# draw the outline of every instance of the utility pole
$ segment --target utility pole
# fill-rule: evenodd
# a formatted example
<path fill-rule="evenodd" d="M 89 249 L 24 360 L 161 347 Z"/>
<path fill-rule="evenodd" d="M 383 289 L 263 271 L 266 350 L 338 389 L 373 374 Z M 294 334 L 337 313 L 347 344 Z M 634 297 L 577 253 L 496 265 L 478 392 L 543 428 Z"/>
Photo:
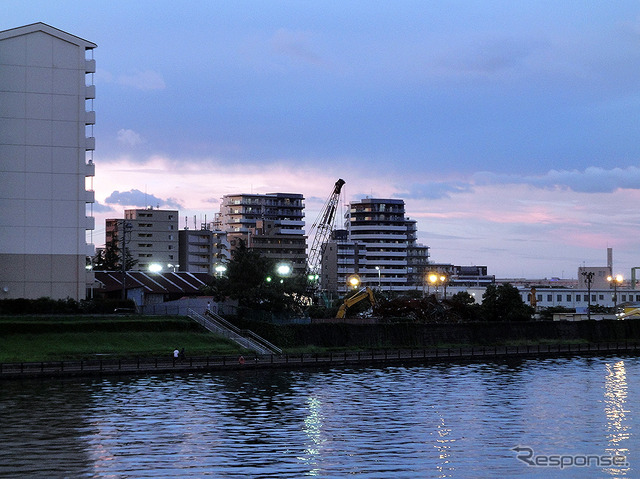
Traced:
<path fill-rule="evenodd" d="M 591 318 L 591 313 L 590 309 L 591 303 L 591 286 L 594 274 L 593 270 L 589 272 L 583 270 L 582 274 L 584 277 L 586 281 L 588 290 L 588 310 L 587 312 L 589 321 Z"/>
<path fill-rule="evenodd" d="M 127 296 L 126 287 L 126 235 L 127 229 L 131 230 L 132 226 L 131 223 L 125 223 L 124 218 L 122 221 L 122 277 L 123 275 L 122 284 L 122 299 L 126 300 Z"/>

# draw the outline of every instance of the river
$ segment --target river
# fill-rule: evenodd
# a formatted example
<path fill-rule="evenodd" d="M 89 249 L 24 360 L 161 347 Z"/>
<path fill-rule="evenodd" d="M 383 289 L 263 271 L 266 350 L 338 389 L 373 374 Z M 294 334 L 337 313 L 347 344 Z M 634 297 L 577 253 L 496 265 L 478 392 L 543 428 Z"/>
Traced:
<path fill-rule="evenodd" d="M 211 373 L 91 379 L 4 380 L 0 393 L 0 477 L 106 477 L 110 478 L 251 477 L 261 478 L 338 477 L 378 478 L 391 477 L 638 477 L 640 414 L 640 357 L 576 357 L 499 362 L 432 364 L 426 366 L 346 368 L 307 370 L 251 370 Z"/>

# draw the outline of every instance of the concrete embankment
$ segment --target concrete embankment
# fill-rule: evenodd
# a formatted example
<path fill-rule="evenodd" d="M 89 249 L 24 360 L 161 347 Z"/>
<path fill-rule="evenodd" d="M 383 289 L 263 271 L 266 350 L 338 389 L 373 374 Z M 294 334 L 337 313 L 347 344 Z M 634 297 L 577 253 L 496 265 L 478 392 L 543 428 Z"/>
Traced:
<path fill-rule="evenodd" d="M 457 324 L 435 324 L 389 323 L 367 324 L 348 323 L 332 324 L 319 322 L 308 325 L 278 325 L 256 322 L 242 322 L 242 326 L 252 330 L 283 349 L 297 348 L 312 345 L 324 348 L 361 349 L 389 348 L 400 349 L 439 347 L 446 345 L 467 345 L 490 346 L 520 342 L 525 343 L 557 343 L 580 342 L 588 343 L 621 342 L 640 342 L 640 320 L 626 320 L 622 321 L 604 320 L 598 321 L 559 322 L 546 321 L 524 322 L 477 322 Z"/>
<path fill-rule="evenodd" d="M 498 361 L 581 355 L 610 355 L 637 356 L 640 352 L 640 343 L 616 342 L 592 344 L 570 344 L 512 346 L 437 348 L 341 352 L 336 353 L 257 356 L 253 357 L 233 356 L 200 357 L 176 360 L 172 358 L 132 359 L 97 359 L 80 361 L 61 361 L 0 364 L 0 379 L 12 379 L 42 377 L 89 377 L 178 373 L 193 373 L 215 371 L 235 371 L 270 368 L 290 369 L 326 367 L 359 367 L 393 365 L 408 365 L 470 361 Z"/>

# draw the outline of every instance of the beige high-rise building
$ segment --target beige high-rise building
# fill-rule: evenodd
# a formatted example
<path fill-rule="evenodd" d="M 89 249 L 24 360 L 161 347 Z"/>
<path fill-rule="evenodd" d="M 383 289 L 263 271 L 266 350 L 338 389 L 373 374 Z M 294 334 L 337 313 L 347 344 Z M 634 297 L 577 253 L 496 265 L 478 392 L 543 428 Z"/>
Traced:
<path fill-rule="evenodd" d="M 215 229 L 226 232 L 232 254 L 242 241 L 249 248 L 272 260 L 289 263 L 295 274 L 303 274 L 306 270 L 306 237 L 304 229 L 304 195 L 296 193 L 270 193 L 266 194 L 236 194 L 223 196 L 220 211 L 215 217 L 214 225 Z"/>
<path fill-rule="evenodd" d="M 90 206 L 94 201 L 94 194 L 86 179 L 95 176 L 91 153 L 96 143 L 90 131 L 96 118 L 91 104 L 95 94 L 91 75 L 95 70 L 95 61 L 87 57 L 97 45 L 43 23 L 36 23 L 0 32 L 0 298 L 22 298 L 85 299 L 87 283 L 93 278 L 86 268 L 86 258 L 93 254 L 93 245 L 87 245 L 86 232 L 95 228 Z"/>
<path fill-rule="evenodd" d="M 114 244 L 122 251 L 123 242 L 130 259 L 135 263 L 127 270 L 138 271 L 147 271 L 155 267 L 165 271 L 179 270 L 178 210 L 165 210 L 149 208 L 125 210 L 125 219 L 109 219 L 105 220 L 106 232 L 106 251 Z"/>

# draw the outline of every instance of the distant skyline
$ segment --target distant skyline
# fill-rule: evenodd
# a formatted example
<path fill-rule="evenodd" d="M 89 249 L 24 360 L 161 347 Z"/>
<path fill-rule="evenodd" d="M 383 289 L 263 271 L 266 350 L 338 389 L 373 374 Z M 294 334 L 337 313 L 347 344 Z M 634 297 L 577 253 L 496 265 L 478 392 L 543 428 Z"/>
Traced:
<path fill-rule="evenodd" d="M 484 265 L 498 277 L 576 277 L 579 266 L 606 266 L 606 248 L 613 248 L 614 271 L 629 279 L 631 267 L 640 266 L 640 140 L 640 4 L 635 1 L 600 2 L 424 1 L 365 2 L 233 1 L 114 1 L 104 2 L 3 0 L 0 4 L 0 31 L 40 21 L 97 44 L 95 51 L 96 123 L 90 134 L 96 137 L 94 189 L 96 193 L 94 244 L 104 244 L 104 218 L 123 217 L 124 209 L 150 206 L 180 210 L 180 228 L 213 218 L 225 193 L 301 192 L 306 198 L 307 231 L 338 178 L 346 179 L 344 190 L 346 202 L 367 197 L 404 199 L 408 216 L 418 221 L 419 241 L 430 247 L 432 262 Z"/>

